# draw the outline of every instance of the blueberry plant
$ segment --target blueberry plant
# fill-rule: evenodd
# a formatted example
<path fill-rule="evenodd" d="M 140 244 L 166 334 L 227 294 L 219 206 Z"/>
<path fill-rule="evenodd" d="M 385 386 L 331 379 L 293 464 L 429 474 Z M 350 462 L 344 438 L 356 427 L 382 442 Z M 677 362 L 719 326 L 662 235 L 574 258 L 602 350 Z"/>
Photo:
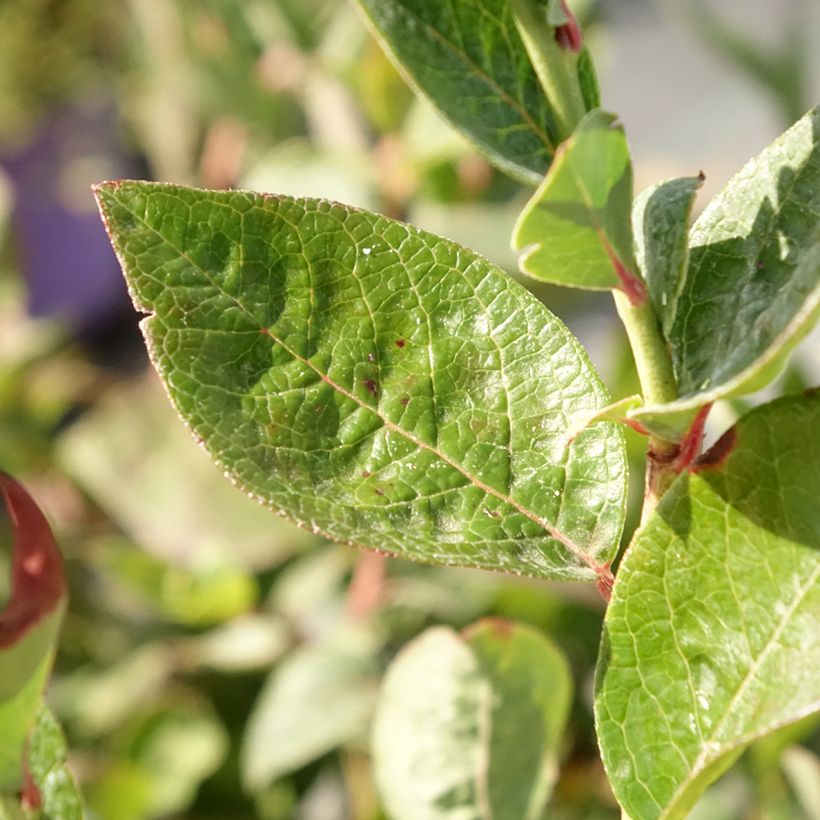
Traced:
<path fill-rule="evenodd" d="M 492 263 L 451 241 L 376 214 L 325 200 L 123 181 L 101 183 L 95 193 L 137 309 L 151 357 L 183 422 L 232 481 L 272 510 L 332 540 L 418 561 L 594 583 L 607 602 L 594 693 L 597 737 L 610 784 L 626 817 L 683 818 L 709 784 L 726 771 L 752 741 L 811 714 L 820 704 L 820 394 L 812 391 L 780 398 L 750 411 L 702 453 L 703 428 L 713 402 L 751 393 L 770 383 L 820 312 L 820 108 L 809 112 L 744 168 L 689 226 L 702 175 L 663 181 L 633 198 L 630 151 L 621 125 L 601 107 L 595 69 L 580 28 L 563 0 L 357 0 L 365 19 L 412 85 L 495 166 L 534 190 L 511 236 L 523 273 L 542 282 L 612 292 L 640 376 L 641 394 L 611 399 L 580 343 L 544 305 Z M 563 727 L 573 695 L 567 662 L 544 634 L 506 620 L 484 620 L 463 632 L 433 627 L 402 650 L 386 675 L 374 723 L 372 749 L 378 788 L 389 815 L 398 820 L 476 818 L 517 820 L 542 816 L 557 772 Z M 640 527 L 619 557 L 626 504 L 625 424 L 646 436 L 646 486 Z M 27 656 L 47 669 L 48 651 Z M 0 640 L 14 628 L 0 620 Z"/>

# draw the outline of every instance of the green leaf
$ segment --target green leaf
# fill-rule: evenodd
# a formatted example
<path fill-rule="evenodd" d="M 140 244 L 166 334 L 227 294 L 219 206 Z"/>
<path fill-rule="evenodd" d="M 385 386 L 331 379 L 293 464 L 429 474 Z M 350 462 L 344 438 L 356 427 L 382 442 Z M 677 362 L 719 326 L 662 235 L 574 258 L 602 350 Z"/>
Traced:
<path fill-rule="evenodd" d="M 679 476 L 628 550 L 619 569 L 607 615 L 597 683 L 596 716 L 603 757 L 615 794 L 629 816 L 644 818 L 682 818 L 705 787 L 722 773 L 751 741 L 816 710 L 820 701 L 820 644 L 816 638 L 820 609 L 820 509 L 815 498 L 820 481 L 820 392 L 806 396 L 786 398 L 760 408 L 745 416 L 696 467 L 696 471 Z"/>
<path fill-rule="evenodd" d="M 696 195 L 703 182 L 702 176 L 668 180 L 655 185 L 644 191 L 636 198 L 632 208 L 632 224 L 635 240 L 637 263 L 646 281 L 655 312 L 659 318 L 663 331 L 667 333 L 675 312 L 675 305 L 687 271 L 689 249 L 688 244 L 689 222 Z"/>
<path fill-rule="evenodd" d="M 364 629 L 343 628 L 319 644 L 303 647 L 291 653 L 272 674 L 260 695 L 248 722 L 242 750 L 242 770 L 244 783 L 253 791 L 261 790 L 283 775 L 301 767 L 365 732 L 376 700 L 379 668 L 376 658 L 381 643 Z"/>
<path fill-rule="evenodd" d="M 457 3 L 442 3 L 435 0 L 356 0 L 389 54 L 414 84 L 453 126 L 463 133 L 487 159 L 512 176 L 529 184 L 536 185 L 547 171 L 559 140 L 554 113 L 544 95 L 516 27 L 507 0 L 461 0 Z M 588 55 L 584 54 L 577 73 L 589 108 L 598 104 L 597 83 Z"/>
<path fill-rule="evenodd" d="M 236 192 L 207 192 L 151 183 L 108 183 L 98 188 L 99 201 L 138 308 L 152 314 L 142 325 L 152 357 L 180 414 L 229 477 L 272 509 L 333 540 L 366 546 L 420 561 L 514 571 L 540 577 L 591 579 L 613 555 L 622 528 L 625 486 L 624 444 L 621 432 L 609 423 L 585 430 L 568 447 L 562 436 L 575 418 L 607 404 L 606 393 L 580 345 L 539 302 L 492 264 L 453 243 L 391 220 L 330 202 Z"/>
<path fill-rule="evenodd" d="M 0 613 L 0 790 L 18 788 L 22 780 L 25 744 L 39 706 L 42 692 L 52 665 L 55 644 L 66 602 L 66 590 L 61 557 L 46 519 L 26 490 L 7 474 L 0 472 L 0 492 L 12 525 L 11 588 L 9 597 Z"/>
<path fill-rule="evenodd" d="M 614 115 L 596 109 L 583 119 L 572 136 L 563 144 L 547 176 L 521 214 L 513 232 L 513 249 L 520 253 L 519 266 L 523 272 L 541 281 L 590 289 L 622 288 L 629 293 L 642 293 L 643 287 L 637 276 L 638 267 L 633 254 L 631 226 L 629 216 L 632 200 L 632 167 L 626 138 Z"/>
<path fill-rule="evenodd" d="M 82 801 L 78 788 L 73 776 L 65 765 L 67 754 L 66 742 L 61 728 L 54 716 L 45 706 L 41 706 L 29 738 L 29 769 L 32 777 L 39 790 L 42 802 L 42 820 L 82 820 L 84 815 Z"/>
<path fill-rule="evenodd" d="M 541 817 L 557 771 L 557 748 L 571 702 L 572 685 L 567 664 L 558 650 L 534 629 L 495 619 L 480 622 L 461 636 L 445 626 L 432 628 L 406 646 L 396 658 L 385 679 L 374 725 L 373 751 L 376 780 L 389 815 L 397 820 L 474 818 L 501 820 L 533 820 Z"/>
<path fill-rule="evenodd" d="M 672 404 L 646 407 L 633 413 L 647 428 L 682 436 L 698 407 L 721 398 L 752 392 L 764 386 L 779 372 L 788 354 L 816 322 L 820 312 L 820 108 L 815 108 L 748 164 L 709 205 L 691 230 L 689 271 L 678 289 L 678 297 L 669 302 L 664 320 L 681 398 Z"/>

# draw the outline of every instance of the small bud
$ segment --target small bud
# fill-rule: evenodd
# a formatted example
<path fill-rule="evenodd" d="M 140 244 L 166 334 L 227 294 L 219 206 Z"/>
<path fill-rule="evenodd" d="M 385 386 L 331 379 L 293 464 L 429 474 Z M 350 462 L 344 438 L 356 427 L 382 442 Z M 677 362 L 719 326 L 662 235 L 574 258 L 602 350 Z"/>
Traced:
<path fill-rule="evenodd" d="M 567 21 L 566 23 L 556 26 L 555 31 L 555 39 L 559 46 L 566 50 L 576 53 L 580 52 L 583 45 L 583 40 L 580 27 L 576 19 L 568 7 L 565 0 L 561 0 L 561 7 Z"/>

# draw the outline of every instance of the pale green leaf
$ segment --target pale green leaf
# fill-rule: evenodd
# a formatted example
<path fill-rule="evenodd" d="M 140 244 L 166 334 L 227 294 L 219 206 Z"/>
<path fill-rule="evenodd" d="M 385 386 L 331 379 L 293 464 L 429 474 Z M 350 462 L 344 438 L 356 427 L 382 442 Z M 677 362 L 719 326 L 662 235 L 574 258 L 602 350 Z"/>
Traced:
<path fill-rule="evenodd" d="M 373 749 L 376 780 L 390 816 L 396 820 L 455 820 L 468 817 L 486 820 L 531 820 L 541 817 L 557 771 L 557 748 L 570 704 L 572 687 L 566 660 L 544 637 L 530 628 L 495 619 L 481 622 L 462 636 L 445 627 L 433 627 L 402 650 L 385 677 L 374 726 Z"/>
<path fill-rule="evenodd" d="M 785 398 L 747 414 L 693 472 L 679 476 L 628 550 L 619 569 L 607 615 L 597 683 L 596 716 L 603 757 L 615 794 L 630 817 L 651 818 L 682 818 L 705 787 L 721 774 L 751 741 L 820 708 L 820 549 L 820 507 L 816 501 L 820 478 L 820 392 L 808 396 Z"/>
<path fill-rule="evenodd" d="M 782 767 L 806 815 L 809 820 L 820 820 L 820 757 L 807 749 L 797 746 L 793 746 L 785 750 L 782 759 Z"/>
<path fill-rule="evenodd" d="M 456 3 L 442 3 L 435 0 L 356 0 L 388 52 L 416 86 L 453 126 L 465 134 L 481 153 L 505 172 L 527 183 L 537 184 L 548 168 L 559 140 L 554 115 L 542 90 L 515 25 L 507 0 L 460 0 Z M 579 79 L 588 110 L 598 105 L 597 83 L 589 56 L 584 50 L 578 64 Z"/>
<path fill-rule="evenodd" d="M 178 422 L 158 379 L 153 376 L 135 381 L 125 389 L 110 392 L 58 439 L 57 457 L 61 466 L 142 549 L 161 560 L 155 563 L 154 574 L 170 576 L 177 567 L 191 570 L 190 590 L 193 594 L 207 576 L 228 580 L 230 571 L 244 568 L 263 569 L 283 562 L 289 555 L 314 544 L 316 539 L 284 522 L 277 521 L 249 499 L 231 488 Z M 108 567 L 124 575 L 129 574 L 122 565 L 127 556 L 120 551 L 116 554 L 107 553 L 100 559 Z M 131 555 L 135 573 L 144 577 L 151 562 L 148 556 Z M 163 593 L 183 583 L 162 578 Z M 241 600 L 250 597 L 240 589 L 236 597 L 237 609 L 242 609 Z M 176 597 L 177 610 L 180 614 L 187 607 Z M 175 602 L 168 598 L 163 604 L 170 607 Z"/>
<path fill-rule="evenodd" d="M 278 778 L 307 764 L 335 748 L 365 732 L 376 700 L 379 669 L 376 657 L 381 643 L 365 629 L 343 628 L 320 643 L 295 650 L 272 673 L 249 718 L 243 744 L 241 763 L 243 779 L 248 788 L 255 791 L 265 788 Z"/>
<path fill-rule="evenodd" d="M 632 202 L 632 170 L 629 150 L 622 127 L 616 124 L 616 116 L 597 110 L 586 115 L 573 134 L 562 146 L 548 174 L 521 214 L 513 232 L 512 247 L 520 253 L 519 266 L 523 272 L 541 281 L 590 289 L 628 288 L 637 278 L 637 264 L 633 254 L 631 225 L 629 215 Z"/>
<path fill-rule="evenodd" d="M 687 270 L 689 249 L 688 245 L 689 223 L 696 194 L 703 182 L 703 176 L 672 179 L 659 183 L 642 192 L 634 201 L 632 209 L 632 225 L 635 241 L 637 262 L 646 282 L 655 312 L 663 329 L 666 333 L 675 314 L 675 307 L 680 289 L 683 285 Z"/>
<path fill-rule="evenodd" d="M 820 108 L 815 108 L 749 163 L 706 208 L 691 230 L 689 271 L 677 290 L 678 296 L 669 302 L 664 320 L 681 398 L 668 405 L 646 406 L 633 415 L 650 429 L 682 436 L 698 407 L 721 398 L 739 395 L 759 389 L 777 375 L 789 353 L 820 317 Z"/>
<path fill-rule="evenodd" d="M 142 325 L 153 360 L 179 413 L 229 477 L 269 507 L 338 542 L 356 543 L 421 561 L 508 570 L 541 577 L 592 578 L 614 554 L 623 522 L 625 471 L 623 434 L 608 422 L 585 430 L 568 446 L 563 436 L 575 419 L 607 404 L 606 393 L 580 345 L 545 307 L 493 265 L 462 247 L 400 223 L 330 202 L 236 192 L 207 192 L 149 183 L 109 183 L 97 189 L 101 206 L 138 308 L 152 314 Z"/>

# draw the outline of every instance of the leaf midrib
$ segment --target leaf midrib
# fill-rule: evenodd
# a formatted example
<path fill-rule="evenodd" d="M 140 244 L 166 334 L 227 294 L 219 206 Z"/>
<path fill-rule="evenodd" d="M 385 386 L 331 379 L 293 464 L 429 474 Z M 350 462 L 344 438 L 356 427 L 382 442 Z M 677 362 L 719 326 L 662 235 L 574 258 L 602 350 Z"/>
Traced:
<path fill-rule="evenodd" d="M 437 448 L 428 444 L 388 419 L 377 408 L 363 401 L 349 390 L 334 381 L 309 360 L 299 355 L 267 328 L 259 327 L 260 332 L 267 336 L 293 358 L 312 370 L 320 379 L 337 392 L 375 415 L 386 428 L 404 437 L 415 446 L 431 453 L 466 478 L 469 483 L 508 505 L 544 530 L 549 536 L 562 545 L 595 573 L 599 574 L 605 568 L 580 546 L 546 519 L 524 506 L 509 495 L 493 488 Z M 143 217 L 123 203 L 115 200 L 116 204 L 123 208 L 150 232 L 203 276 L 216 291 L 231 300 L 254 325 L 259 326 L 258 322 L 240 301 L 228 292 L 203 268 L 192 259 L 184 250 L 177 247 Z M 155 310 L 147 309 L 147 313 L 157 315 Z M 274 197 L 278 201 L 282 200 L 278 197 Z"/>

